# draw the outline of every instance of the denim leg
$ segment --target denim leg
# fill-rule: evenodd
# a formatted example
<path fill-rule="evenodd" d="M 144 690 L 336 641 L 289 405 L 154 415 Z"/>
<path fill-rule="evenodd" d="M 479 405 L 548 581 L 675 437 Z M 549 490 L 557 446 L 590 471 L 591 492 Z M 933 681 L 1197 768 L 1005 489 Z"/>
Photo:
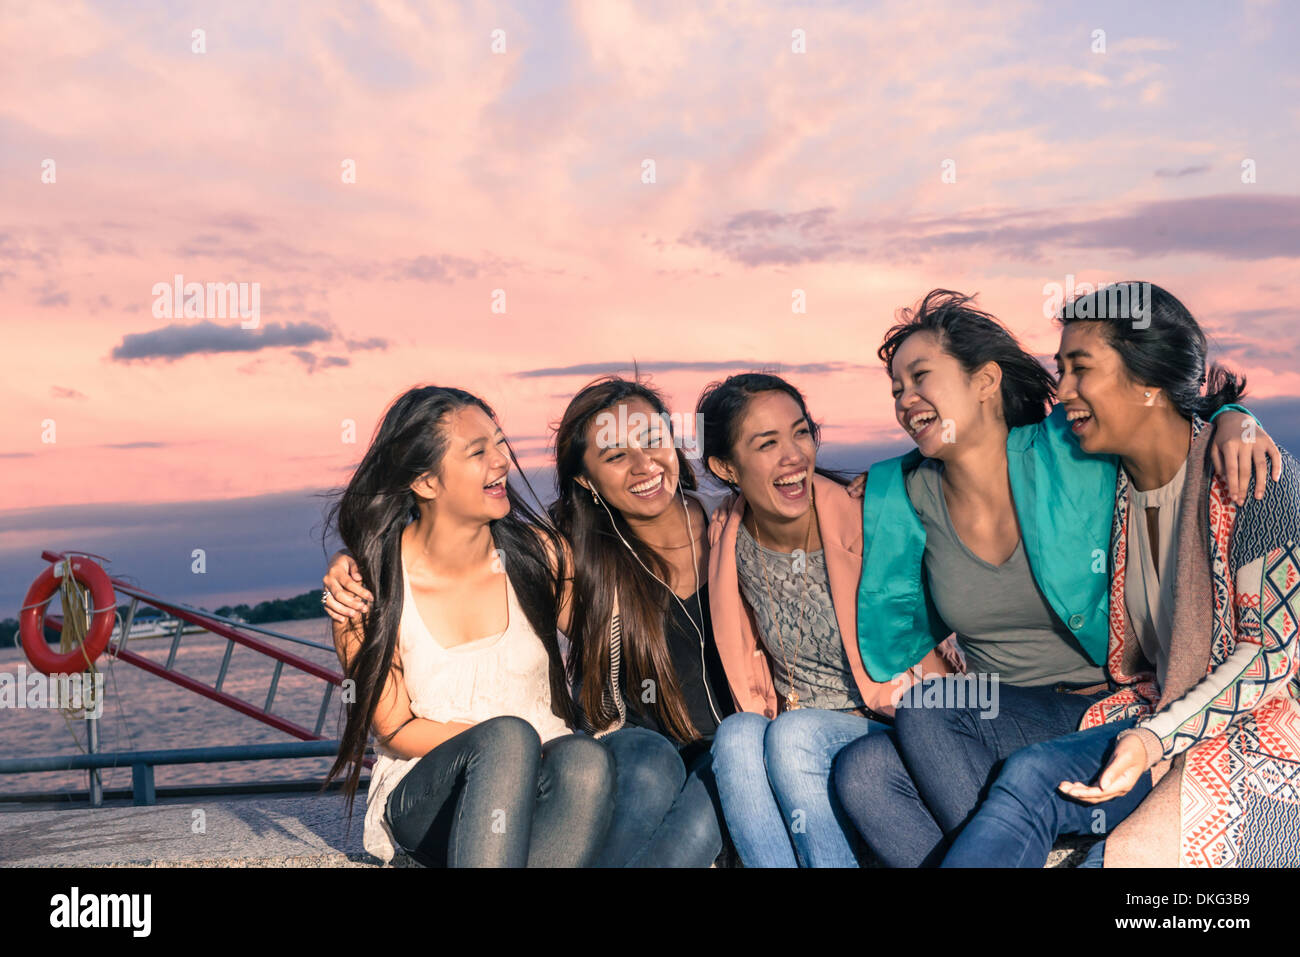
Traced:
<path fill-rule="evenodd" d="M 389 794 L 386 811 L 396 841 L 423 865 L 434 867 L 523 867 L 527 860 L 541 757 L 540 738 L 530 724 L 519 717 L 501 716 L 475 725 L 433 749 L 417 762 Z"/>
<path fill-rule="evenodd" d="M 631 862 L 629 866 L 651 868 L 679 867 L 684 868 L 707 868 L 714 862 L 722 848 L 721 810 L 717 800 L 715 780 L 711 770 L 711 754 L 706 751 L 691 763 L 684 783 L 659 829 L 644 849 Z"/>
<path fill-rule="evenodd" d="M 995 709 L 985 712 L 977 707 L 936 707 L 926 702 L 960 700 L 949 694 L 937 698 L 932 694 L 934 682 L 954 683 L 963 676 L 949 676 L 917 683 L 901 701 L 895 716 L 896 741 L 900 757 L 911 775 L 923 801 L 950 841 L 975 811 L 992 782 L 1002 761 L 1023 747 L 1073 733 L 1086 710 L 1098 697 L 1058 692 L 1049 687 L 1021 688 L 999 683 Z"/>
<path fill-rule="evenodd" d="M 600 742 L 608 748 L 613 758 L 616 774 L 614 810 L 607 838 L 593 865 L 597 867 L 628 867 L 645 851 L 671 811 L 686 779 L 686 770 L 675 745 L 662 735 L 645 728 L 625 727 L 603 738 Z"/>
<path fill-rule="evenodd" d="M 542 745 L 531 840 L 527 858 L 527 867 L 588 867 L 604 842 L 612 814 L 615 779 L 613 760 L 609 751 L 593 738 L 579 734 L 569 734 L 549 741 Z"/>
<path fill-rule="evenodd" d="M 1091 869 L 1104 867 L 1104 851 L 1106 842 L 1104 839 L 1094 844 L 1089 850 L 1083 862 L 1077 865 L 1080 868 L 1087 868 Z"/>
<path fill-rule="evenodd" d="M 1099 804 L 1086 804 L 1063 795 L 1057 788 L 1062 781 L 1095 782 L 1109 759 L 1117 734 L 1137 723 L 1131 719 L 1096 727 L 1022 749 L 1008 758 L 982 806 L 955 841 L 942 866 L 947 867 L 1043 867 L 1055 841 L 1061 834 L 1108 833 L 1126 818 L 1152 790 L 1150 774 L 1145 772 L 1127 794 Z"/>
<path fill-rule="evenodd" d="M 907 867 L 938 866 L 947 848 L 942 831 L 921 798 L 916 785 L 899 756 L 893 728 L 881 733 L 869 733 L 842 749 L 836 759 L 832 774 L 832 785 L 847 815 L 881 863 L 888 867 Z"/>
<path fill-rule="evenodd" d="M 796 867 L 797 861 L 784 818 L 768 779 L 764 756 L 764 737 L 770 721 L 762 715 L 751 712 L 738 712 L 727 717 L 716 730 L 712 750 L 712 768 L 727 827 L 739 857 L 747 868 Z"/>
<path fill-rule="evenodd" d="M 860 865 L 853 846 L 857 832 L 830 784 L 831 770 L 836 757 L 843 748 L 866 734 L 884 732 L 888 726 L 854 714 L 817 709 L 799 709 L 783 713 L 769 723 L 764 738 L 764 754 L 768 777 L 801 866 L 812 867 L 856 867 Z"/>

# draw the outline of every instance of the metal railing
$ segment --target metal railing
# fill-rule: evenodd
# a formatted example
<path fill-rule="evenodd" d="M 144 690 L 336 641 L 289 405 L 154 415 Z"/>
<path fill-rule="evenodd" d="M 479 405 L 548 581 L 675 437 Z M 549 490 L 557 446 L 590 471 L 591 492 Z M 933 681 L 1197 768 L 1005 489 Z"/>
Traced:
<path fill-rule="evenodd" d="M 131 767 L 132 772 L 132 795 L 135 806 L 155 805 L 157 796 L 154 780 L 154 768 L 159 765 L 190 764 L 323 757 L 335 757 L 340 743 L 336 740 L 309 741 L 177 749 L 155 749 L 119 752 L 104 752 L 69 755 L 0 759 L 0 774 L 13 774 L 84 770 L 95 771 L 111 768 Z M 91 793 L 91 804 L 98 804 Z M 59 797 L 58 793 L 50 793 L 51 798 Z"/>
<path fill-rule="evenodd" d="M 334 646 L 288 635 L 165 599 L 122 579 L 110 577 L 114 590 L 132 599 L 122 621 L 120 634 L 104 651 L 107 657 L 125 662 L 293 736 L 309 744 L 244 745 L 162 751 L 98 753 L 98 718 L 87 717 L 87 755 L 0 760 L 0 773 L 19 773 L 19 766 L 27 770 L 87 770 L 90 803 L 97 807 L 102 800 L 101 768 L 129 765 L 133 768 L 133 793 L 138 804 L 143 794 L 153 804 L 153 765 L 159 763 L 198 763 L 216 760 L 254 760 L 266 757 L 306 757 L 336 754 L 337 742 L 322 741 L 321 732 L 328 715 L 335 687 L 343 684 L 343 675 L 262 640 L 250 632 L 334 652 Z M 303 726 L 271 711 L 285 665 L 326 682 L 313 728 Z M 216 683 L 210 685 L 176 669 L 175 664 L 186 624 L 194 625 L 227 641 Z M 260 706 L 229 693 L 223 688 L 236 643 L 275 661 L 266 697 Z M 126 648 L 138 607 L 142 602 L 168 613 L 176 620 L 165 665 Z M 89 555 L 82 552 L 45 550 L 40 557 L 49 562 L 61 562 L 69 555 Z M 53 629 L 63 628 L 60 616 L 45 616 L 45 623 Z M 334 750 L 297 753 L 294 748 L 326 747 Z M 231 754 L 231 758 L 194 757 L 216 753 Z M 362 766 L 372 767 L 373 757 L 366 757 Z M 290 749 L 278 752 L 256 750 L 268 748 Z"/>

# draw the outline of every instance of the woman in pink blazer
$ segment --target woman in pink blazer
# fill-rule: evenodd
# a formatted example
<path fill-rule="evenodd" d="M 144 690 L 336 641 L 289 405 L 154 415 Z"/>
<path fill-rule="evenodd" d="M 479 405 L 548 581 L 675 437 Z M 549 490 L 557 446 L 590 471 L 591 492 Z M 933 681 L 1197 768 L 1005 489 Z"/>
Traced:
<path fill-rule="evenodd" d="M 747 867 L 856 866 L 854 831 L 829 784 L 832 763 L 841 748 L 868 733 L 888 733 L 892 704 L 906 685 L 873 682 L 866 674 L 857 644 L 856 595 L 863 553 L 861 508 L 838 480 L 816 469 L 818 430 L 799 391 L 780 377 L 749 372 L 708 386 L 696 406 L 703 426 L 703 456 L 709 472 L 736 492 L 730 503 L 715 510 L 710 526 L 710 602 L 716 643 L 738 711 L 722 722 L 713 741 L 713 768 L 727 824 L 738 854 Z M 920 662 L 926 675 L 952 671 L 938 648 Z"/>

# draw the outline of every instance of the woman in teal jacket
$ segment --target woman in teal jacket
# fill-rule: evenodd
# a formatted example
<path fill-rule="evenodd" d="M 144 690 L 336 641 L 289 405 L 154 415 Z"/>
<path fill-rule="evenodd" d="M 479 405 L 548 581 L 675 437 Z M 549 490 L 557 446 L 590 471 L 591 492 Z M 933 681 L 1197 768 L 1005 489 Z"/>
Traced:
<path fill-rule="evenodd" d="M 1070 437 L 1064 409 L 1048 412 L 1053 395 L 1052 378 L 993 317 L 973 306 L 971 297 L 936 289 L 891 329 L 879 353 L 891 373 L 897 418 L 919 448 L 871 467 L 863 502 L 865 553 L 858 597 L 858 639 L 865 667 L 873 680 L 890 681 L 954 630 L 967 658 L 967 674 L 926 681 L 905 692 L 902 680 L 893 733 L 856 742 L 839 755 L 833 782 L 844 808 L 876 855 L 889 866 L 937 865 L 1005 758 L 1021 747 L 1073 732 L 1087 707 L 1109 691 L 1103 668 L 1107 644 L 1108 549 L 1117 467 L 1114 457 L 1086 455 Z M 1265 437 L 1250 445 L 1238 438 L 1248 413 L 1234 406 L 1215 438 L 1221 472 L 1235 487 L 1244 489 L 1252 461 L 1262 470 L 1275 446 Z"/>

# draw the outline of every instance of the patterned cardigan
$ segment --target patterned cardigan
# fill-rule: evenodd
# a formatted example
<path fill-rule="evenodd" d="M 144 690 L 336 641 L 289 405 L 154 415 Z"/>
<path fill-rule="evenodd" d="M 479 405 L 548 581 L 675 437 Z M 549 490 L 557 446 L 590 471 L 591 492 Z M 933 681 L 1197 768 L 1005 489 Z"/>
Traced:
<path fill-rule="evenodd" d="M 1153 668 L 1143 657 L 1124 602 L 1130 489 L 1125 470 L 1119 469 L 1111 546 L 1110 631 L 1107 670 L 1120 690 L 1089 708 L 1079 728 L 1138 717 L 1134 731 L 1146 748 L 1158 787 L 1107 842 L 1106 866 L 1177 863 L 1182 866 L 1300 866 L 1300 538 L 1300 464 L 1284 452 L 1282 479 L 1269 485 L 1263 500 L 1254 500 L 1253 482 L 1241 507 L 1234 505 L 1222 480 L 1213 476 L 1208 454 L 1211 429 L 1196 417 L 1182 507 L 1174 589 L 1173 636 L 1164 688 L 1158 687 Z"/>

